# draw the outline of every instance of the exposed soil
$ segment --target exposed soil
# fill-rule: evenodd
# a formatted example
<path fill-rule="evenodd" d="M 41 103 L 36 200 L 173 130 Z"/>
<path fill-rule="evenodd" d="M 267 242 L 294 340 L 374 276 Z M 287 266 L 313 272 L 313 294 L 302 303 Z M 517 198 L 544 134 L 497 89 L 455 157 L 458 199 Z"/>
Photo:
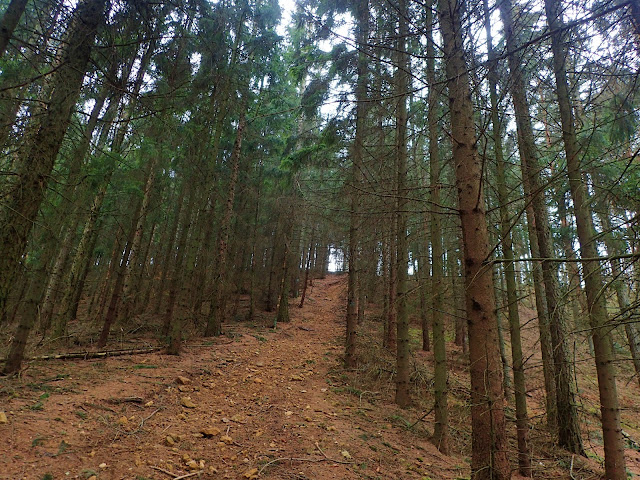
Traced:
<path fill-rule="evenodd" d="M 227 325 L 226 336 L 210 342 L 188 341 L 180 358 L 157 353 L 84 360 L 32 361 L 19 378 L 0 378 L 0 411 L 5 411 L 9 422 L 0 425 L 0 478 L 13 479 L 136 479 L 226 478 L 235 479 L 456 479 L 469 477 L 470 420 L 466 409 L 466 367 L 461 353 L 453 351 L 450 361 L 452 444 L 454 453 L 444 457 L 428 440 L 432 425 L 431 403 L 424 385 L 429 385 L 430 353 L 417 353 L 415 373 L 418 399 L 414 408 L 403 410 L 395 406 L 384 358 L 377 358 L 370 337 L 362 335 L 363 368 L 347 373 L 341 367 L 345 278 L 334 276 L 316 281 L 303 309 L 291 304 L 292 323 L 278 325 L 276 330 L 261 325 L 241 323 Z M 569 466 L 574 479 L 599 478 L 597 441 L 591 459 L 576 458 L 556 450 L 543 435 L 533 438 L 536 476 L 547 478 L 569 478 Z M 629 470 L 640 475 L 640 458 L 636 450 L 628 449 Z M 541 394 L 533 387 L 531 413 L 540 412 Z M 638 385 L 630 385 L 621 395 L 633 407 L 632 390 Z M 630 406 L 624 414 L 635 415 Z"/>

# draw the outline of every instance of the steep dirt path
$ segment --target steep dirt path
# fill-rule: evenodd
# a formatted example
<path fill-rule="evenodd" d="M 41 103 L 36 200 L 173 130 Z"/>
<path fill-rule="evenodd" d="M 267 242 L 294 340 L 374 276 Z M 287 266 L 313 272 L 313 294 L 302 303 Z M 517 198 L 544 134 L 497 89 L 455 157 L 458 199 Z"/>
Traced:
<path fill-rule="evenodd" d="M 462 457 L 442 457 L 423 435 L 396 427 L 397 407 L 374 392 L 361 392 L 349 387 L 340 368 L 345 279 L 338 276 L 316 281 L 303 310 L 291 305 L 292 322 L 273 329 L 240 324 L 227 325 L 227 337 L 208 345 L 188 345 L 180 358 L 159 354 L 80 361 L 34 363 L 20 379 L 0 379 L 0 410 L 7 412 L 8 422 L 0 425 L 0 479 L 131 479 L 212 478 L 332 479 L 463 478 L 468 476 L 468 466 Z M 401 413 L 407 418 L 419 416 L 420 412 Z"/>

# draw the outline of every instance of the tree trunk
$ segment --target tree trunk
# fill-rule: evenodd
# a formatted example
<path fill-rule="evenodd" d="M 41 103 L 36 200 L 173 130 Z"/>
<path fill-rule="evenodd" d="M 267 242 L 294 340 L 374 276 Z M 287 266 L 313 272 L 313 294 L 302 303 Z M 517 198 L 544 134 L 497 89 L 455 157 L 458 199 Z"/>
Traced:
<path fill-rule="evenodd" d="M 502 388 L 502 373 L 497 331 L 497 321 L 492 272 L 486 265 L 489 255 L 488 234 L 482 189 L 482 163 L 477 153 L 475 130 L 463 41 L 461 20 L 463 13 L 461 5 L 454 0 L 439 0 L 440 26 L 443 40 L 451 118 L 453 151 L 463 239 L 466 292 L 466 305 L 468 325 L 471 385 L 472 445 L 471 471 L 473 480 L 499 480 L 511 478 L 510 467 L 506 453 L 507 446 L 505 429 L 504 400 Z"/>
<path fill-rule="evenodd" d="M 221 326 L 224 315 L 224 307 L 226 304 L 224 296 L 227 294 L 227 284 L 229 276 L 226 265 L 227 261 L 229 233 L 233 210 L 236 186 L 239 172 L 239 165 L 243 136 L 246 125 L 245 112 L 243 111 L 239 121 L 235 141 L 230 160 L 231 175 L 229 181 L 227 197 L 224 214 L 220 225 L 218 245 L 218 254 L 215 268 L 213 292 L 211 299 L 211 310 L 209 315 L 205 332 L 205 336 L 219 336 L 222 332 Z"/>
<path fill-rule="evenodd" d="M 310 271 L 311 271 L 312 258 L 315 242 L 315 225 L 312 230 L 310 239 L 309 244 L 308 254 L 306 259 L 305 266 L 304 282 L 300 302 L 298 306 L 299 308 L 303 308 L 309 282 Z"/>
<path fill-rule="evenodd" d="M 428 241 L 425 241 L 425 246 L 426 252 L 420 252 L 420 258 L 418 266 L 419 295 L 420 309 L 420 319 L 422 335 L 422 350 L 426 352 L 431 350 L 430 333 L 431 323 L 430 318 L 432 314 L 431 297 L 429 296 L 431 289 L 431 279 Z M 428 231 L 425 225 L 425 233 L 428 234 Z M 426 219 L 425 224 L 429 221 Z"/>
<path fill-rule="evenodd" d="M 426 9 L 427 61 L 427 81 L 429 85 L 427 118 L 429 131 L 429 161 L 430 165 L 431 215 L 430 235 L 432 260 L 431 293 L 431 320 L 433 332 L 434 367 L 434 409 L 435 419 L 433 439 L 435 445 L 444 455 L 448 454 L 449 447 L 448 418 L 448 374 L 444 314 L 444 292 L 443 285 L 444 275 L 443 246 L 440 204 L 440 195 L 442 168 L 440 159 L 438 114 L 439 106 L 438 95 L 442 92 L 436 91 L 435 56 L 436 58 L 433 36 L 434 23 L 432 7 L 434 2 L 432 0 Z"/>
<path fill-rule="evenodd" d="M 350 203 L 349 252 L 349 263 L 346 318 L 346 344 L 345 363 L 348 368 L 353 368 L 356 364 L 356 341 L 358 318 L 358 286 L 359 260 L 358 256 L 359 246 L 359 212 L 361 172 L 363 165 L 364 143 L 366 115 L 368 58 L 366 47 L 368 43 L 369 27 L 369 9 L 368 0 L 358 0 L 355 7 L 356 27 L 356 40 L 358 49 L 357 72 L 357 81 L 355 89 L 356 107 L 356 127 L 352 155 Z"/>
<path fill-rule="evenodd" d="M 15 29 L 17 26 L 28 2 L 28 0 L 11 0 L 5 12 L 0 20 L 0 59 L 3 57 L 7 47 Z"/>
<path fill-rule="evenodd" d="M 624 273 L 622 261 L 614 258 L 609 261 L 611 268 L 612 283 L 617 299 L 620 312 L 622 316 L 617 322 L 624 323 L 625 331 L 629 345 L 637 381 L 640 382 L 640 334 L 638 331 L 638 324 L 628 317 L 631 303 L 629 292 L 629 280 Z M 598 215 L 603 229 L 603 238 L 609 255 L 614 257 L 622 255 L 626 252 L 623 241 L 614 235 L 611 226 L 611 221 L 609 216 L 610 208 Z"/>
<path fill-rule="evenodd" d="M 502 127 L 500 119 L 497 90 L 498 78 L 498 66 L 492 44 L 492 34 L 490 14 L 488 0 L 483 1 L 489 65 L 489 88 L 491 107 L 492 135 L 496 164 L 496 179 L 500 219 L 500 227 L 502 251 L 506 262 L 504 266 L 504 279 L 506 284 L 507 302 L 514 381 L 514 393 L 516 408 L 516 421 L 519 471 L 521 475 L 530 477 L 532 473 L 528 435 L 529 427 L 526 398 L 527 392 L 526 388 L 518 305 L 518 297 L 511 229 L 512 229 L 508 209 L 509 201 L 505 170 L 505 163 L 503 155 L 502 132 Z"/>
<path fill-rule="evenodd" d="M 132 225 L 122 256 L 118 252 L 116 265 L 114 286 L 110 296 L 110 299 L 100 336 L 97 344 L 100 349 L 106 345 L 111 329 L 117 317 L 117 310 L 120 300 L 124 277 L 124 270 L 126 266 L 126 260 L 129 256 L 134 230 Z"/>
<path fill-rule="evenodd" d="M 599 261 L 594 260 L 582 261 L 590 322 L 591 323 L 600 398 L 604 448 L 606 477 L 611 480 L 621 480 L 626 479 L 624 444 L 621 427 L 612 344 L 605 302 L 605 297 L 600 293 L 604 287 Z M 560 114 L 570 190 L 573 201 L 579 243 L 582 258 L 598 258 L 595 237 L 595 232 L 590 210 L 590 200 L 586 188 L 581 168 L 579 150 L 575 130 L 575 125 L 566 73 L 566 53 L 563 46 L 564 38 L 563 21 L 561 15 L 560 1 L 555 0 L 545 0 L 545 11 L 551 35 L 554 73 Z"/>
<path fill-rule="evenodd" d="M 409 74 L 410 70 L 409 55 L 407 49 L 408 27 L 408 15 L 407 0 L 399 0 L 398 9 L 398 30 L 397 53 L 398 61 L 396 73 L 396 93 L 397 97 L 396 114 L 396 167 L 397 179 L 396 220 L 397 256 L 397 369 L 395 402 L 402 407 L 410 405 L 410 362 L 409 339 L 409 324 L 407 298 L 408 268 L 407 211 L 409 191 L 407 185 L 407 128 L 408 120 L 407 103 L 409 88 Z"/>
<path fill-rule="evenodd" d="M 515 30 L 512 16 L 513 6 L 510 0 L 501 0 L 500 11 L 506 34 L 507 47 L 510 53 L 508 57 L 513 102 L 515 114 L 524 190 L 528 200 L 527 215 L 531 253 L 534 258 L 552 257 L 549 235 L 549 221 L 538 171 L 538 158 L 528 104 L 521 57 L 517 53 L 521 48 Z M 563 351 L 552 347 L 550 327 L 552 313 L 555 309 L 557 284 L 549 262 L 543 262 L 539 267 L 533 266 L 534 284 L 545 382 L 547 415 L 547 422 L 550 428 L 559 429 L 559 437 L 561 444 L 575 452 L 582 452 L 575 403 L 559 407 L 560 398 L 572 400 L 571 394 L 559 395 L 556 388 L 560 377 L 556 378 L 555 356 L 562 357 Z M 559 409 L 567 416 L 560 419 Z M 562 382 L 564 392 L 566 383 Z"/>
<path fill-rule="evenodd" d="M 179 201 L 187 204 L 182 208 L 180 224 L 179 236 L 176 240 L 177 247 L 175 261 L 173 265 L 170 278 L 169 295 L 166 310 L 164 316 L 164 325 L 169 326 L 168 331 L 168 343 L 167 354 L 174 355 L 179 355 L 181 350 L 182 334 L 182 319 L 180 314 L 175 314 L 175 307 L 178 295 L 180 290 L 183 286 L 183 269 L 186 256 L 186 248 L 189 231 L 191 227 L 191 221 L 193 206 L 194 195 L 190 192 L 188 198 L 184 198 Z M 182 181 L 187 183 L 187 178 Z"/>
<path fill-rule="evenodd" d="M 139 268 L 140 252 L 144 230 L 144 226 L 150 206 L 151 195 L 155 180 L 155 171 L 157 160 L 160 155 L 154 155 L 149 162 L 146 182 L 143 191 L 143 198 L 137 216 L 136 224 L 128 261 L 126 265 L 123 282 L 122 303 L 119 314 L 119 317 L 127 321 L 131 312 L 132 307 L 135 303 L 135 296 L 140 293 L 135 290 L 137 286 L 136 277 Z"/>
<path fill-rule="evenodd" d="M 38 317 L 38 303 L 44 287 L 44 275 L 36 275 L 33 281 L 36 284 L 30 286 L 25 302 L 26 304 L 8 353 L 3 370 L 5 375 L 18 373 L 21 369 L 25 354 L 27 344 L 30 333 Z"/>
<path fill-rule="evenodd" d="M 37 131 L 25 147 L 25 155 L 18 164 L 16 172 L 8 187 L 0 212 L 0 312 L 4 312 L 9 289 L 14 281 L 17 267 L 24 252 L 29 234 L 45 194 L 46 188 L 65 134 L 82 85 L 98 26 L 104 19 L 107 0 L 86 0 L 78 5 L 66 39 L 66 46 L 58 69 L 52 74 L 50 96 L 46 101 L 47 107 L 39 120 Z"/>

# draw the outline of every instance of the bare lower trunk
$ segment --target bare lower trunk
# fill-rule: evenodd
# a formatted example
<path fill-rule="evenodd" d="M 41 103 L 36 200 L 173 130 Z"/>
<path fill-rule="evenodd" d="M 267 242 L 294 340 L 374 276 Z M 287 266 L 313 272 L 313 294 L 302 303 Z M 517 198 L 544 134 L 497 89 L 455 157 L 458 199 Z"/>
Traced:
<path fill-rule="evenodd" d="M 605 458 L 605 472 L 608 480 L 623 480 L 627 478 L 625 466 L 624 441 L 622 434 L 611 337 L 604 297 L 601 293 L 604 285 L 598 260 L 582 261 L 590 322 L 593 339 L 600 400 Z M 573 201 L 578 238 L 582 257 L 592 259 L 598 257 L 595 239 L 595 232 L 590 210 L 590 200 L 583 177 L 566 72 L 566 53 L 563 46 L 563 23 L 559 0 L 545 0 L 545 11 L 551 36 L 553 63 L 566 159 L 569 184 Z"/>
<path fill-rule="evenodd" d="M 526 94 L 526 88 L 521 60 L 518 52 L 520 48 L 512 16 L 513 8 L 511 0 L 503 0 L 500 4 L 500 12 L 505 28 L 507 44 L 510 54 L 508 58 L 511 80 L 511 90 L 515 112 L 524 190 L 528 200 L 527 215 L 531 253 L 535 258 L 552 256 L 549 238 L 549 220 L 538 172 L 538 159 Z M 557 281 L 554 281 L 554 274 L 548 262 L 544 262 L 539 266 L 533 265 L 534 285 L 545 382 L 547 414 L 547 422 L 550 428 L 559 429 L 559 437 L 565 446 L 573 445 L 572 451 L 580 452 L 582 448 L 577 421 L 575 403 L 562 406 L 563 413 L 570 416 L 561 419 L 559 424 L 558 403 L 563 399 L 572 401 L 571 395 L 559 395 L 557 389 L 554 353 L 562 357 L 563 351 L 552 348 L 550 327 L 551 321 L 550 316 L 556 305 Z M 563 386 L 562 391 L 567 391 Z"/>
<path fill-rule="evenodd" d="M 224 314 L 224 305 L 226 304 L 227 284 L 229 276 L 227 269 L 227 264 L 229 233 L 233 211 L 236 186 L 239 172 L 239 165 L 243 136 L 246 125 L 245 114 L 243 112 L 238 125 L 235 141 L 231 157 L 231 172 L 224 214 L 220 225 L 218 245 L 218 255 L 215 268 L 213 291 L 211 298 L 211 310 L 209 315 L 205 332 L 205 336 L 219 336 L 222 332 L 221 327 Z"/>
<path fill-rule="evenodd" d="M 476 151 L 475 129 L 464 50 L 461 19 L 464 11 L 455 0 L 439 0 L 439 16 L 444 49 L 451 118 L 453 151 L 463 238 L 466 291 L 466 305 L 468 324 L 471 385 L 472 445 L 471 473 L 474 480 L 501 480 L 511 478 L 510 467 L 506 453 L 507 446 L 505 429 L 504 400 L 502 389 L 502 371 L 498 341 L 496 311 L 492 271 L 485 263 L 489 256 L 488 234 L 482 189 L 482 163 Z"/>
<path fill-rule="evenodd" d="M 500 120 L 497 89 L 498 79 L 498 66 L 492 46 L 492 32 L 488 0 L 483 1 L 489 63 L 489 83 L 491 107 L 492 133 L 496 163 L 496 179 L 500 218 L 500 227 L 502 251 L 506 262 L 504 266 L 504 280 L 506 284 L 506 295 L 511 343 L 514 383 L 514 393 L 516 408 L 516 421 L 519 471 L 521 475 L 530 477 L 532 473 L 529 443 L 528 439 L 529 425 L 527 409 L 525 376 L 518 306 L 518 297 L 512 238 L 512 227 L 508 210 L 509 200 L 505 170 L 505 161 L 503 156 L 502 127 Z M 509 377 L 505 373 L 505 379 Z"/>
<path fill-rule="evenodd" d="M 169 295 L 165 314 L 164 323 L 170 327 L 168 331 L 168 344 L 167 353 L 171 355 L 179 355 L 181 351 L 182 333 L 182 320 L 181 315 L 175 313 L 175 308 L 178 296 L 183 287 L 184 275 L 183 273 L 186 256 L 186 247 L 190 229 L 193 206 L 193 194 L 190 194 L 188 199 L 181 200 L 188 204 L 183 207 L 181 225 L 177 246 L 176 257 L 171 274 L 171 279 L 169 289 Z"/>
<path fill-rule="evenodd" d="M 636 379 L 640 382 L 640 337 L 637 324 L 629 316 L 629 312 L 631 303 L 629 293 L 629 280 L 625 273 L 620 259 L 610 259 L 612 283 L 616 296 L 619 308 L 622 315 L 620 321 L 624 324 L 625 330 L 636 375 Z M 599 218 L 603 228 L 603 237 L 609 256 L 621 256 L 626 250 L 622 241 L 613 235 L 609 213 L 610 209 L 608 207 L 606 212 L 599 213 Z"/>
<path fill-rule="evenodd" d="M 397 176 L 396 225 L 395 233 L 397 240 L 397 347 L 396 351 L 397 359 L 396 391 L 395 400 L 398 405 L 402 407 L 408 406 L 411 402 L 409 384 L 410 372 L 409 327 L 407 291 L 408 270 L 407 210 L 409 191 L 407 185 L 407 126 L 408 122 L 407 101 L 409 85 L 410 64 L 406 41 L 408 37 L 408 13 L 407 0 L 400 0 L 398 13 L 399 33 L 397 45 L 398 67 L 396 73 L 396 93 L 397 97 L 396 116 L 396 172 Z"/>
<path fill-rule="evenodd" d="M 440 205 L 440 193 L 442 169 L 440 157 L 438 114 L 439 106 L 438 96 L 440 92 L 436 91 L 435 58 L 435 47 L 433 37 L 434 20 L 432 11 L 433 1 L 427 7 L 427 78 L 430 86 L 428 97 L 429 157 L 430 162 L 431 216 L 430 233 L 432 258 L 431 295 L 431 320 L 433 332 L 434 369 L 434 407 L 435 419 L 433 439 L 435 445 L 443 454 L 448 454 L 449 446 L 448 407 L 448 375 L 444 313 L 444 290 L 443 286 L 444 274 L 443 244 Z"/>
<path fill-rule="evenodd" d="M 117 318 L 117 309 L 119 305 L 123 286 L 125 264 L 126 260 L 129 256 L 133 233 L 133 228 L 130 233 L 122 256 L 118 255 L 116 263 L 114 288 L 111 293 L 109 303 L 100 336 L 98 342 L 98 347 L 102 348 L 106 345 L 111 329 Z"/>
<path fill-rule="evenodd" d="M 32 280 L 33 284 L 29 287 L 25 300 L 25 305 L 15 334 L 10 346 L 3 370 L 3 374 L 13 374 L 18 373 L 21 369 L 24 358 L 28 340 L 31 331 L 38 317 L 38 303 L 44 288 L 44 277 L 43 272 L 37 272 Z"/>

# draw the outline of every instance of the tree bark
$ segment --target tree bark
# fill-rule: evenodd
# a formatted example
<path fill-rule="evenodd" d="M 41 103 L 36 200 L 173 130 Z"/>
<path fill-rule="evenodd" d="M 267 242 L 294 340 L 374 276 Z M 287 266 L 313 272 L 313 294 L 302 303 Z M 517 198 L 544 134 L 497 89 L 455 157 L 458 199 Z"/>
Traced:
<path fill-rule="evenodd" d="M 367 49 L 369 30 L 369 7 L 368 0 L 359 0 L 355 5 L 356 29 L 356 39 L 358 51 L 357 68 L 357 80 L 355 90 L 356 109 L 355 134 L 352 155 L 350 202 L 349 250 L 349 263 L 346 318 L 346 342 L 345 363 L 348 368 L 353 368 L 356 364 L 356 342 L 358 318 L 358 301 L 359 249 L 359 214 L 361 171 L 363 167 L 364 141 L 366 121 L 367 81 L 368 64 Z"/>
<path fill-rule="evenodd" d="M 621 480 L 626 479 L 624 444 L 621 427 L 612 344 L 605 302 L 605 298 L 601 293 L 604 285 L 598 260 L 582 261 L 590 322 L 593 339 L 600 400 L 605 458 L 605 474 L 609 480 Z M 545 10 L 548 26 L 551 32 L 553 64 L 567 166 L 569 185 L 573 201 L 577 232 L 582 257 L 591 259 L 599 256 L 596 246 L 594 229 L 590 209 L 590 200 L 583 177 L 566 72 L 566 53 L 563 46 L 564 38 L 560 2 L 556 0 L 545 0 Z"/>
<path fill-rule="evenodd" d="M 558 324 L 557 300 L 557 279 L 555 270 L 549 262 L 542 262 L 539 271 L 534 265 L 534 288 L 536 288 L 536 302 L 545 381 L 548 426 L 558 429 L 559 444 L 578 454 L 583 452 L 573 391 L 570 386 L 570 375 L 566 375 L 566 348 L 557 327 L 552 331 L 552 325 Z M 538 158 L 527 98 L 521 59 L 517 54 L 521 46 L 517 39 L 512 16 L 513 6 L 510 0 L 501 0 L 500 11 L 506 34 L 512 95 L 515 113 L 519 148 L 525 194 L 529 200 L 527 214 L 531 252 L 535 259 L 535 253 L 548 259 L 553 256 L 550 238 L 548 212 L 546 207 L 538 170 Z"/>
<path fill-rule="evenodd" d="M 233 212 L 235 193 L 239 172 L 239 165 L 243 136 L 246 125 L 245 112 L 243 111 L 240 118 L 237 129 L 236 137 L 230 160 L 231 177 L 230 175 L 225 211 L 220 226 L 218 244 L 218 254 L 215 269 L 213 292 L 211 298 L 211 310 L 209 315 L 205 332 L 205 336 L 219 336 L 222 332 L 221 327 L 224 314 L 225 298 L 229 273 L 226 266 L 228 250 L 229 234 Z"/>
<path fill-rule="evenodd" d="M 9 185 L 0 212 L 0 312 L 4 311 L 9 290 L 15 278 L 17 267 L 26 247 L 27 240 L 45 193 L 54 164 L 70 121 L 72 111 L 78 98 L 99 24 L 104 20 L 107 0 L 86 0 L 78 5 L 66 39 L 66 47 L 63 53 L 61 62 L 51 80 L 51 93 L 47 101 L 47 107 L 41 118 L 36 132 L 25 148 L 25 155 L 18 164 L 16 173 Z"/>
<path fill-rule="evenodd" d="M 492 134 L 496 164 L 496 180 L 499 208 L 501 241 L 503 256 L 507 261 L 504 265 L 504 278 L 506 285 L 507 302 L 514 382 L 514 393 L 516 408 L 516 421 L 518 452 L 518 464 L 520 474 L 529 478 L 532 474 L 530 451 L 528 440 L 529 425 L 527 409 L 525 376 L 520 328 L 520 318 L 518 308 L 518 297 L 510 219 L 508 209 L 509 201 L 505 170 L 505 163 L 503 155 L 502 132 L 499 110 L 497 90 L 498 78 L 498 66 L 492 43 L 492 34 L 490 14 L 488 0 L 483 1 L 489 65 L 488 77 L 491 108 Z"/>
<path fill-rule="evenodd" d="M 399 0 L 398 7 L 398 29 L 397 52 L 398 60 L 396 74 L 396 93 L 397 97 L 396 114 L 396 164 L 397 184 L 396 215 L 396 229 L 394 233 L 397 239 L 397 298 L 396 302 L 397 318 L 397 369 L 395 402 L 402 407 L 410 405 L 410 381 L 409 323 L 407 297 L 408 269 L 407 210 L 408 201 L 407 172 L 407 130 L 408 118 L 407 103 L 409 88 L 410 63 L 407 49 L 408 27 L 408 13 L 407 0 Z"/>
<path fill-rule="evenodd" d="M 6 49 L 13 34 L 25 10 L 28 0 L 11 0 L 5 12 L 0 20 L 0 59 L 4 56 Z"/>
<path fill-rule="evenodd" d="M 448 454 L 449 447 L 448 418 L 448 374 L 444 314 L 444 292 L 443 285 L 444 275 L 443 246 L 440 204 L 440 195 L 442 168 L 440 159 L 438 114 L 439 106 L 438 95 L 442 92 L 436 91 L 435 59 L 436 55 L 433 37 L 434 22 L 432 9 L 434 2 L 432 1 L 426 6 L 427 64 L 427 81 L 429 85 L 427 118 L 429 133 L 429 148 L 431 211 L 430 235 L 432 260 L 431 293 L 431 319 L 433 334 L 434 368 L 434 409 L 435 419 L 433 439 L 435 445 L 444 454 Z"/>
<path fill-rule="evenodd" d="M 463 237 L 467 317 L 469 332 L 469 348 L 471 381 L 472 455 L 471 468 L 473 480 L 499 480 L 511 478 L 510 467 L 506 453 L 507 446 L 505 429 L 504 400 L 502 388 L 502 372 L 497 332 L 497 321 L 492 272 L 486 264 L 489 254 L 488 234 L 482 189 L 482 164 L 477 152 L 473 114 L 462 33 L 463 6 L 455 0 L 439 0 L 439 14 L 445 59 L 451 119 L 453 151 Z"/>
<path fill-rule="evenodd" d="M 175 308 L 178 296 L 183 286 L 183 282 L 184 278 L 183 274 L 186 255 L 186 248 L 191 222 L 194 196 L 192 192 L 188 192 L 188 197 L 180 200 L 184 205 L 181 212 L 179 235 L 176 241 L 177 249 L 170 276 L 169 294 L 164 319 L 165 326 L 169 326 L 168 331 L 168 344 L 167 353 L 171 355 L 179 355 L 181 351 L 182 333 L 182 320 L 181 315 L 175 313 Z M 186 182 L 187 178 L 182 181 Z"/>

